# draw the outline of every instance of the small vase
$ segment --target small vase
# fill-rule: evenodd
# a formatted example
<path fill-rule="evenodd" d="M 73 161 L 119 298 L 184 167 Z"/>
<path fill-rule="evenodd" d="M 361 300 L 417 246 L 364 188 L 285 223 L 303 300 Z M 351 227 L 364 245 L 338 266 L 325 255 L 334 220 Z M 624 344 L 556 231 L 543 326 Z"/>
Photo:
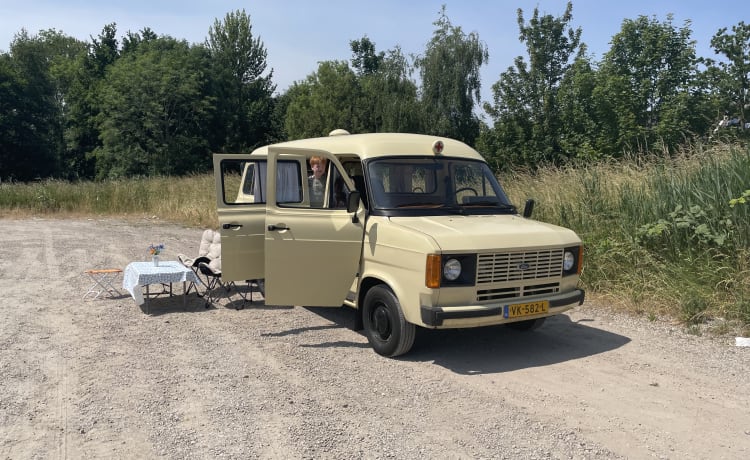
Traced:
<path fill-rule="evenodd" d="M 157 267 L 159 266 L 159 256 L 157 255 L 153 255 L 152 257 L 153 265 Z"/>

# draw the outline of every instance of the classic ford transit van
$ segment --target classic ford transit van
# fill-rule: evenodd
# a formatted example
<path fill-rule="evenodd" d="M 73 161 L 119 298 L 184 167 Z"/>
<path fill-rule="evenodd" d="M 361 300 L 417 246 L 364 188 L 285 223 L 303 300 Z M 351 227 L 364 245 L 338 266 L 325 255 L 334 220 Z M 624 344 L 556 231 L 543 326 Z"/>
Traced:
<path fill-rule="evenodd" d="M 463 143 L 452 139 L 416 134 L 351 134 L 338 129 L 326 137 L 291 141 L 258 148 L 250 154 L 214 154 L 214 165 L 222 247 L 222 277 L 227 280 L 261 280 L 267 305 L 344 306 L 355 308 L 357 328 L 362 328 L 376 353 L 391 357 L 407 353 L 415 341 L 415 328 L 462 328 L 504 324 L 520 329 L 535 329 L 549 316 L 563 312 L 584 302 L 584 291 L 578 287 L 583 255 L 582 241 L 573 231 L 531 219 L 531 200 L 521 214 L 511 202 L 481 154 Z"/>

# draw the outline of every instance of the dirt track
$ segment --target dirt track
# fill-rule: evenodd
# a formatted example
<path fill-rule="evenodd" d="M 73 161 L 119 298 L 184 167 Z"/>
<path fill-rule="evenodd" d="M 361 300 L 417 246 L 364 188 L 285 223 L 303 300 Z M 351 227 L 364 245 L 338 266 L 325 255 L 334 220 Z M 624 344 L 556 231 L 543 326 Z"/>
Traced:
<path fill-rule="evenodd" d="M 271 307 L 259 300 L 239 311 L 224 303 L 206 311 L 201 300 L 191 295 L 185 308 L 180 297 L 154 299 L 148 315 L 126 295 L 114 299 L 80 300 L 90 282 L 82 274 L 87 268 L 124 267 L 131 260 L 145 260 L 148 243 L 165 242 L 165 260 L 196 252 L 201 230 L 144 221 L 139 223 L 109 220 L 0 219 L 0 286 L 4 310 L 0 332 L 0 458 L 619 458 L 750 458 L 750 348 L 734 347 L 733 338 L 715 339 L 685 335 L 679 326 L 624 317 L 589 303 L 550 321 L 533 334 L 502 328 L 444 331 L 419 330 L 413 352 L 397 360 L 381 358 L 370 349 L 364 336 L 351 330 L 351 310 Z"/>

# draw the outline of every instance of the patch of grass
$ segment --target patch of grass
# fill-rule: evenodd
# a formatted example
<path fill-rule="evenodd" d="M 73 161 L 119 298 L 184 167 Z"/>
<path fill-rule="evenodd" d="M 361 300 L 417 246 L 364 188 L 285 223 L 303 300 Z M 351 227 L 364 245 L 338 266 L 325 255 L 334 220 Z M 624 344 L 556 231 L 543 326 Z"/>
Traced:
<path fill-rule="evenodd" d="M 0 183 L 0 216 L 56 215 L 60 216 L 103 215 L 125 217 L 149 217 L 198 227 L 215 228 L 218 224 L 213 174 L 205 174 L 176 178 L 164 177 L 115 180 L 96 182 L 87 181 L 73 182 L 50 180 L 31 183 Z"/>
<path fill-rule="evenodd" d="M 585 245 L 583 284 L 590 291 L 616 300 L 611 303 L 636 314 L 645 314 L 649 317 L 668 316 L 696 326 L 706 321 L 729 321 L 750 329 L 746 303 L 750 296 L 750 202 L 741 199 L 750 187 L 750 152 L 748 148 L 735 145 L 694 146 L 693 150 L 674 157 L 639 157 L 576 167 L 550 168 L 535 172 L 516 172 L 499 177 L 514 203 L 521 204 L 528 196 L 537 199 L 534 218 L 572 228 L 581 236 Z"/>

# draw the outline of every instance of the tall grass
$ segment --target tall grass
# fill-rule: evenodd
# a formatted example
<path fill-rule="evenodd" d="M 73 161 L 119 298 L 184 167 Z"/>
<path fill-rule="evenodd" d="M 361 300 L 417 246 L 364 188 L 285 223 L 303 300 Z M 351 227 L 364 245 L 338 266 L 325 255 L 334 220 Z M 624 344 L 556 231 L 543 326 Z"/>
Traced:
<path fill-rule="evenodd" d="M 636 157 L 615 162 L 544 169 L 534 172 L 517 171 L 499 177 L 511 199 L 518 205 L 530 196 L 537 200 L 534 218 L 572 228 L 583 238 L 586 250 L 582 281 L 589 292 L 613 305 L 655 318 L 664 316 L 679 319 L 690 325 L 709 324 L 720 330 L 750 334 L 750 202 L 730 207 L 729 202 L 750 188 L 750 150 L 736 146 L 719 145 L 709 148 L 695 146 L 690 152 L 677 156 Z M 26 184 L 0 184 L 0 216 L 25 215 L 108 215 L 124 217 L 154 217 L 201 228 L 218 226 L 213 174 L 178 178 L 155 178 L 71 183 L 59 181 L 48 181 Z"/>
<path fill-rule="evenodd" d="M 690 154 L 636 159 L 577 167 L 545 169 L 536 173 L 516 173 L 500 178 L 514 202 L 520 203 L 528 196 L 538 200 L 536 218 L 572 228 L 582 237 L 586 246 L 583 281 L 592 292 L 606 295 L 612 302 L 652 317 L 666 315 L 683 320 L 689 324 L 710 323 L 750 332 L 750 204 L 740 204 L 731 208 L 729 202 L 750 188 L 750 153 L 747 148 L 721 145 L 706 149 L 696 146 Z"/>
<path fill-rule="evenodd" d="M 54 180 L 49 180 L 33 183 L 0 183 L 0 216 L 22 215 L 110 215 L 128 217 L 152 217 L 199 227 L 214 227 L 218 225 L 214 184 L 213 176 L 208 174 L 176 178 L 163 177 L 105 181 L 101 182 L 69 182 Z"/>

